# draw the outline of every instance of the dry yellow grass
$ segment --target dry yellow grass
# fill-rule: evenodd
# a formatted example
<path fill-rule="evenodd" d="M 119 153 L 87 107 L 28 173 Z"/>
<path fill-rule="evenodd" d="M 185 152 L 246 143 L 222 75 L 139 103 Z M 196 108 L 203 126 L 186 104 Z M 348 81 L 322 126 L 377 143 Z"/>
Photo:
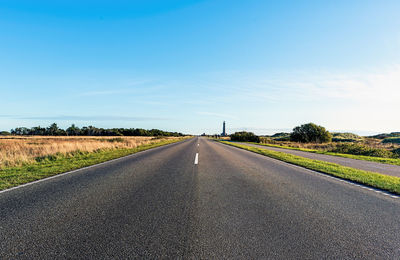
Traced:
<path fill-rule="evenodd" d="M 162 140 L 177 138 L 175 137 L 164 137 L 160 138 L 150 137 L 86 137 L 78 136 L 60 137 L 38 136 L 27 137 L 1 136 L 0 139 L 0 168 L 14 166 L 19 166 L 28 163 L 36 162 L 36 158 L 41 157 L 58 154 L 68 155 L 74 152 L 90 152 L 109 149 L 132 148 L 142 145 L 159 142 Z"/>

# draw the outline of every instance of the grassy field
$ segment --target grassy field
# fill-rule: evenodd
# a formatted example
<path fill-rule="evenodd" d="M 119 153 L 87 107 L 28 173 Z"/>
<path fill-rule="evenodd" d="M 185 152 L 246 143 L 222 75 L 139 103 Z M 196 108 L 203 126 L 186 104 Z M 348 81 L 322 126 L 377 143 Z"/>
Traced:
<path fill-rule="evenodd" d="M 167 137 L 163 138 L 147 137 L 16 137 L 0 137 L 0 190 L 9 188 L 40 179 L 61 173 L 114 159 L 141 151 L 160 146 L 180 141 L 186 138 L 176 137 Z"/>
<path fill-rule="evenodd" d="M 25 137 L 5 136 L 7 137 L 0 137 L 0 168 L 6 167 L 19 166 L 36 162 L 48 158 L 61 155 L 66 156 L 80 152 L 91 152 L 110 149 L 133 148 L 143 145 L 160 141 L 161 139 L 156 139 L 153 137 L 84 137 L 80 136 L 66 137 L 39 136 Z"/>
<path fill-rule="evenodd" d="M 221 143 L 233 146 L 260 154 L 283 161 L 289 163 L 301 166 L 305 168 L 328 174 L 334 176 L 349 180 L 366 185 L 388 191 L 400 195 L 400 178 L 362 170 L 352 168 L 333 163 L 310 159 L 281 152 L 273 151 L 230 142 L 221 141 Z"/>
<path fill-rule="evenodd" d="M 390 142 L 390 140 L 387 140 L 369 137 L 361 137 L 354 134 L 348 133 L 334 133 L 333 135 L 334 137 L 332 142 L 326 143 L 312 143 L 314 142 L 306 143 L 302 143 L 290 141 L 290 135 L 287 133 L 279 133 L 270 137 L 260 137 L 260 143 L 273 144 L 294 147 L 300 148 L 320 150 L 335 150 L 336 146 L 341 146 L 344 144 L 354 144 L 363 145 L 372 149 L 379 149 L 383 150 L 392 151 L 393 149 L 400 148 L 400 144 L 396 144 L 395 142 Z"/>
<path fill-rule="evenodd" d="M 369 161 L 388 164 L 396 165 L 400 165 L 400 159 L 392 158 L 377 157 L 369 156 L 358 155 L 339 153 L 331 152 L 322 150 L 312 149 L 297 147 L 283 145 L 271 144 L 255 143 L 251 143 L 254 144 L 261 145 L 269 147 L 283 148 L 285 149 L 296 150 L 315 153 L 330 155 L 353 159 Z"/>

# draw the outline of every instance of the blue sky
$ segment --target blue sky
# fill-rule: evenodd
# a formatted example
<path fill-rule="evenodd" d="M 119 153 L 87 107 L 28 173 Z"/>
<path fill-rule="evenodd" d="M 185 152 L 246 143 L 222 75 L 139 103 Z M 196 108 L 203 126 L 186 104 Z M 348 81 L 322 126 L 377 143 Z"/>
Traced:
<path fill-rule="evenodd" d="M 301 123 L 314 122 L 334 131 L 350 131 L 363 134 L 382 132 L 400 131 L 400 122 L 397 118 L 400 110 L 400 1 L 309 1 L 272 1 L 260 0 L 238 1 L 152 1 L 30 1 L 2 0 L 0 6 L 0 129 L 7 130 L 19 126 L 47 126 L 54 121 L 64 128 L 74 123 L 79 126 L 156 128 L 195 134 L 221 132 L 223 120 L 227 121 L 227 131 L 249 130 L 261 134 L 270 134 L 279 131 L 288 131 Z"/>

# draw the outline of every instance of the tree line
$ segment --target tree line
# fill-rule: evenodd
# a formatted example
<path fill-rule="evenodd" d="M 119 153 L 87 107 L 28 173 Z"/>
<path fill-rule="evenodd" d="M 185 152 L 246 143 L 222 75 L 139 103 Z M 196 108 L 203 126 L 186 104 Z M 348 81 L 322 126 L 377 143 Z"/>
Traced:
<path fill-rule="evenodd" d="M 19 127 L 12 129 L 10 133 L 13 135 L 30 135 L 53 136 L 173 136 L 175 137 L 184 136 L 184 134 L 176 132 L 170 132 L 157 129 L 153 129 L 149 130 L 138 128 L 110 128 L 112 129 L 99 128 L 92 126 L 85 126 L 80 128 L 73 124 L 66 129 L 59 128 L 57 124 L 53 123 L 48 127 L 43 127 L 39 126 L 30 128 L 23 127 Z"/>

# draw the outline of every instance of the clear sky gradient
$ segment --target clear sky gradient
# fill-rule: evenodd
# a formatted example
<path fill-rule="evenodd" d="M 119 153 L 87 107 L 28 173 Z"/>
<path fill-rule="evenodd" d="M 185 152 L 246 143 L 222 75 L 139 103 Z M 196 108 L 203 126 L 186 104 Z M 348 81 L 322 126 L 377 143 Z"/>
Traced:
<path fill-rule="evenodd" d="M 47 126 L 54 121 L 64 128 L 74 123 L 80 126 L 154 128 L 195 134 L 222 132 L 222 120 L 227 121 L 227 131 L 250 130 L 258 134 L 269 134 L 280 131 L 289 131 L 296 125 L 312 122 L 322 125 L 333 131 L 350 131 L 363 134 L 382 132 L 400 131 L 400 1 L 339 0 L 335 1 L 273 1 L 259 0 L 237 1 L 228 0 L 190 1 L 145 0 L 139 1 L 33 1 L 3 0 L 0 4 L 0 130 L 7 130 L 19 126 Z"/>

